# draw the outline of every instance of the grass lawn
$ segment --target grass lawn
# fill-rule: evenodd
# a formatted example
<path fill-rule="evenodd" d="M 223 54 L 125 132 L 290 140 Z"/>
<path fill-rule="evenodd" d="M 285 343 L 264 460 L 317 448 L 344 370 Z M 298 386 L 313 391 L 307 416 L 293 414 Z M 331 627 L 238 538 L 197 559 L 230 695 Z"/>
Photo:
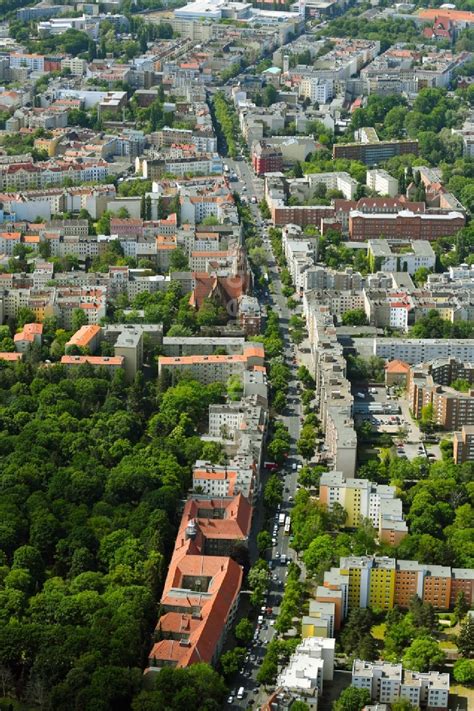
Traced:
<path fill-rule="evenodd" d="M 452 683 L 450 689 L 449 708 L 455 711 L 469 711 L 474 708 L 474 689 L 463 686 L 459 684 Z"/>
<path fill-rule="evenodd" d="M 386 623 L 380 623 L 382 624 L 374 625 L 371 629 L 371 635 L 377 640 L 383 641 L 385 637 Z"/>
<path fill-rule="evenodd" d="M 449 640 L 445 640 L 441 639 L 439 643 L 442 648 L 448 650 L 452 650 L 457 651 L 457 646 L 454 641 Z"/>

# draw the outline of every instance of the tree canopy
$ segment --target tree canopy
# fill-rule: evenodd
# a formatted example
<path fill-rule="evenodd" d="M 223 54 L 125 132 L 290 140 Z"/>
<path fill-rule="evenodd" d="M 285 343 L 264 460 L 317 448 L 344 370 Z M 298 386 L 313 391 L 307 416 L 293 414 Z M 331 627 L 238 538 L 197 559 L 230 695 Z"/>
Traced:
<path fill-rule="evenodd" d="M 60 365 L 37 369 L 26 362 L 13 365 L 0 364 L 2 443 L 0 458 L 1 515 L 0 520 L 0 557 L 2 568 L 0 591 L 0 664 L 11 678 L 19 698 L 27 701 L 32 687 L 53 709 L 66 710 L 79 703 L 85 711 L 128 709 L 134 696 L 143 701 L 154 697 L 140 693 L 143 666 L 156 617 L 156 605 L 165 570 L 165 560 L 173 540 L 178 503 L 191 484 L 191 464 L 201 456 L 203 445 L 197 431 L 210 403 L 221 400 L 222 386 L 186 381 L 157 394 L 138 377 L 127 386 L 120 371 L 113 375 L 84 366 L 69 372 Z M 188 671 L 197 688 L 203 683 L 209 698 L 222 699 L 222 686 L 214 671 Z M 197 693 L 195 707 L 205 703 L 205 693 L 194 691 L 191 681 L 185 694 Z M 180 675 L 174 693 L 183 685 Z"/>

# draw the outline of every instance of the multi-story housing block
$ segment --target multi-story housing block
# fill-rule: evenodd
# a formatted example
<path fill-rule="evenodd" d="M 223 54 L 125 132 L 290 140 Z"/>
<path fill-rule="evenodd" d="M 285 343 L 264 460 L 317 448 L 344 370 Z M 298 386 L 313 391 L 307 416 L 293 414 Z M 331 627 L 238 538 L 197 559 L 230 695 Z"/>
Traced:
<path fill-rule="evenodd" d="M 395 242 L 384 239 L 368 240 L 368 257 L 373 272 L 383 271 L 384 272 L 406 272 L 413 275 L 419 268 L 424 267 L 430 270 L 434 270 L 436 258 L 434 251 L 428 241 L 421 240 L 412 242 L 408 241 Z"/>
<path fill-rule="evenodd" d="M 256 175 L 261 176 L 268 172 L 277 172 L 282 170 L 283 166 L 283 157 L 280 149 L 267 144 L 263 139 L 254 143 L 252 151 L 252 166 Z"/>
<path fill-rule="evenodd" d="M 283 688 L 293 691 L 303 691 L 307 695 L 319 696 L 323 693 L 324 681 L 329 681 L 333 679 L 334 671 L 335 639 L 318 637 L 307 637 L 299 644 L 287 665 L 279 674 L 276 684 L 277 688 Z"/>
<path fill-rule="evenodd" d="M 398 193 L 398 180 L 390 175 L 386 170 L 380 169 L 374 169 L 372 170 L 368 170 L 366 176 L 366 181 L 368 188 L 376 192 L 381 195 L 387 195 L 394 198 Z"/>
<path fill-rule="evenodd" d="M 352 478 L 346 478 L 339 472 L 334 471 L 325 473 L 321 476 L 319 500 L 331 510 L 336 502 L 343 507 L 347 515 L 345 526 L 350 527 L 357 527 L 363 519 L 368 519 L 377 530 L 379 534 L 379 539 L 386 543 L 397 544 L 407 535 L 408 531 L 403 515 L 401 500 L 395 498 L 395 488 L 391 486 L 375 484 L 367 480 Z"/>
<path fill-rule="evenodd" d="M 430 709 L 447 709 L 450 689 L 449 674 L 432 671 L 428 672 L 415 672 L 403 669 L 401 664 L 382 661 L 372 662 L 357 659 L 353 661 L 352 676 L 352 686 L 359 689 L 366 689 L 370 694 L 372 701 L 383 704 L 390 704 L 395 702 L 399 699 L 404 699 L 416 707 L 426 707 Z"/>
<path fill-rule="evenodd" d="M 407 240 L 424 240 L 433 241 L 441 237 L 448 237 L 453 235 L 465 226 L 465 214 L 454 211 L 442 214 L 432 213 L 417 214 L 409 210 L 404 210 L 395 214 L 365 213 L 353 209 L 349 216 L 349 234 L 351 239 L 355 241 L 373 240 L 383 236 L 389 239 Z"/>
<path fill-rule="evenodd" d="M 458 430 L 465 425 L 474 425 L 474 364 L 457 362 L 454 358 L 447 361 L 439 360 L 421 364 L 410 369 L 407 380 L 407 389 L 410 407 L 415 416 L 420 417 L 424 406 L 430 405 L 433 407 L 433 417 L 436 425 L 448 431 Z M 460 378 L 473 384 L 471 390 L 467 392 L 460 392 L 449 386 L 453 382 Z"/>
<path fill-rule="evenodd" d="M 400 359 L 410 364 L 416 364 L 441 358 L 453 358 L 457 360 L 470 362 L 474 362 L 474 339 L 405 339 L 373 338 L 373 355 L 389 360 Z"/>
<path fill-rule="evenodd" d="M 471 606 L 474 595 L 474 570 L 453 568 L 446 566 L 423 564 L 413 560 L 398 560 L 394 558 L 370 556 L 340 558 L 340 566 L 325 573 L 323 585 L 317 588 L 316 601 L 330 601 L 328 590 L 339 592 L 341 600 L 347 599 L 347 604 L 341 608 L 343 620 L 351 607 L 372 607 L 378 609 L 391 609 L 396 605 L 406 610 L 415 594 L 425 603 L 433 605 L 435 609 L 448 610 L 453 607 L 460 592 L 464 593 L 467 604 Z"/>
<path fill-rule="evenodd" d="M 453 457 L 455 464 L 460 464 L 469 461 L 474 461 L 474 425 L 463 425 L 460 431 L 455 432 L 453 442 L 454 446 L 453 453 Z"/>

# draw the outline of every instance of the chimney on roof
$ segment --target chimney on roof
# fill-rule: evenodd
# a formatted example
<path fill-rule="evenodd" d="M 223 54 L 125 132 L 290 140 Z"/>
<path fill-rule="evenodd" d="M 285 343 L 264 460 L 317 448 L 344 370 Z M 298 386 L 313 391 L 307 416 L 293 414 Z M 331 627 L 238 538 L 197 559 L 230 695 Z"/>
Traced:
<path fill-rule="evenodd" d="M 188 524 L 186 527 L 185 531 L 186 535 L 186 539 L 190 539 L 194 540 L 195 539 L 197 534 L 197 530 L 196 523 L 194 519 L 192 519 Z"/>

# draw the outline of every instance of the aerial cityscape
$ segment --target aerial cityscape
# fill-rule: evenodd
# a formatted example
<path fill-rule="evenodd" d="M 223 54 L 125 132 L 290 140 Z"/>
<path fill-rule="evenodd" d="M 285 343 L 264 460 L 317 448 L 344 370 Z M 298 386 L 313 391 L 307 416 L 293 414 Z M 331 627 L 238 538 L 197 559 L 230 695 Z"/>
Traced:
<path fill-rule="evenodd" d="M 237 0 L 0 0 L 0 711 L 474 711 L 474 0 Z"/>

